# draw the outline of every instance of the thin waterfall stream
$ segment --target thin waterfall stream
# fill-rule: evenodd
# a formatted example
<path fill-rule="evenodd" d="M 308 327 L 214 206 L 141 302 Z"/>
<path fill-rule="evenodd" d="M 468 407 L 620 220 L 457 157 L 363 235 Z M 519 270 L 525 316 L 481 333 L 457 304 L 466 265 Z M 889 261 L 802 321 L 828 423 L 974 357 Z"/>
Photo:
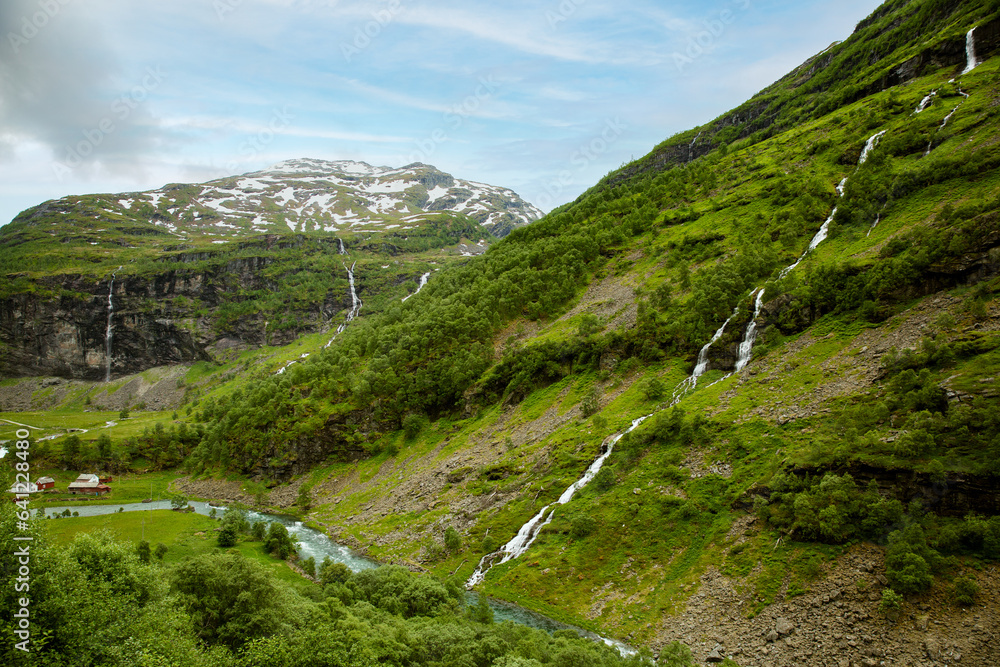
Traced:
<path fill-rule="evenodd" d="M 418 286 L 415 292 L 407 296 L 402 298 L 401 302 L 406 302 L 410 298 L 414 296 L 420 292 L 427 283 L 431 273 L 427 272 L 422 275 L 419 282 Z"/>
<path fill-rule="evenodd" d="M 106 369 L 105 382 L 111 382 L 112 351 L 113 331 L 113 315 L 114 311 L 113 298 L 114 283 L 117 272 L 121 270 L 123 266 L 119 266 L 117 270 L 112 273 L 109 287 L 108 300 L 108 313 L 106 329 Z"/>

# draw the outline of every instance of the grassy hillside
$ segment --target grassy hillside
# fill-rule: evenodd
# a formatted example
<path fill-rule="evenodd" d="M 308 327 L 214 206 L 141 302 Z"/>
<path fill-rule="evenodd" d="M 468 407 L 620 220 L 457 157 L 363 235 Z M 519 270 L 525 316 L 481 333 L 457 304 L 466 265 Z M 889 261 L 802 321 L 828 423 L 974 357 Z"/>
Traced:
<path fill-rule="evenodd" d="M 924 658 L 891 619 L 971 603 L 986 625 L 1000 620 L 980 603 L 999 585 L 1000 499 L 1000 302 L 1000 152 L 1000 61 L 995 56 L 995 2 L 887 2 L 850 37 L 710 126 L 674 137 L 574 201 L 491 246 L 484 255 L 444 269 L 412 300 L 391 303 L 278 376 L 271 369 L 205 384 L 187 414 L 184 468 L 209 489 L 218 476 L 237 473 L 271 485 L 290 483 L 308 520 L 378 558 L 465 582 L 483 557 L 507 543 L 530 518 L 559 497 L 635 418 L 652 416 L 619 440 L 601 472 L 569 502 L 559 506 L 526 554 L 490 569 L 480 589 L 576 624 L 657 647 L 672 641 L 723 643 L 712 635 L 743 638 L 764 656 L 783 648 L 767 637 L 782 609 L 824 635 L 807 609 L 840 601 L 836 634 L 875 633 L 907 659 Z M 827 645 L 823 638 L 791 648 L 772 664 L 809 664 L 793 650 L 873 659 L 863 648 Z M 965 74 L 965 33 L 976 24 L 984 32 L 983 63 Z M 757 335 L 748 364 L 737 372 L 735 364 L 752 325 Z M 179 439 L 146 432 L 147 451 Z M 976 645 L 964 653 L 985 659 L 996 649 Z M 706 372 L 691 378 L 702 349 Z"/>

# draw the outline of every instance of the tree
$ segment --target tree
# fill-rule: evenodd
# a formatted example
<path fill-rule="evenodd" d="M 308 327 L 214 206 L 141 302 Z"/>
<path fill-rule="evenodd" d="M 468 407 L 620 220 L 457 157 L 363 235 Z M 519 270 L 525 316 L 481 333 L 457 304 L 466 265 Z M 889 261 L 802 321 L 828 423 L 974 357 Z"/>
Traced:
<path fill-rule="evenodd" d="M 119 416 L 119 420 L 124 420 L 129 418 L 129 410 L 127 407 L 123 407 L 119 413 L 118 418 Z"/>
<path fill-rule="evenodd" d="M 454 527 L 448 526 L 445 532 L 444 538 L 446 547 L 452 552 L 456 552 L 460 549 L 462 544 L 460 535 Z"/>
<path fill-rule="evenodd" d="M 659 400 L 663 398 L 666 392 L 666 388 L 660 377 L 654 376 L 650 378 L 643 384 L 642 389 L 647 399 L 652 400 Z"/>
<path fill-rule="evenodd" d="M 296 501 L 296 504 L 300 506 L 303 511 L 308 511 L 311 505 L 311 496 L 307 487 L 303 484 L 299 489 Z"/>
<path fill-rule="evenodd" d="M 175 510 L 179 510 L 187 508 L 189 501 L 188 497 L 182 494 L 171 494 L 171 507 Z"/>
<path fill-rule="evenodd" d="M 402 424 L 404 435 L 407 440 L 414 440 L 419 434 L 428 424 L 428 419 L 425 414 L 411 413 L 403 417 Z"/>
<path fill-rule="evenodd" d="M 282 618 L 283 600 L 272 576 L 258 562 L 247 559 L 238 553 L 215 553 L 195 557 L 182 562 L 171 573 L 172 588 L 178 593 L 180 604 L 191 618 L 196 632 L 201 639 L 210 644 L 222 644 L 235 651 L 248 641 L 280 632 L 283 626 Z"/>
<path fill-rule="evenodd" d="M 591 313 L 586 313 L 581 316 L 578 326 L 577 333 L 582 338 L 586 338 L 600 331 L 602 324 L 600 318 Z"/>
<path fill-rule="evenodd" d="M 585 397 L 581 403 L 581 411 L 584 417 L 588 417 L 596 413 L 600 410 L 599 396 L 597 387 L 595 385 Z"/>
<path fill-rule="evenodd" d="M 266 535 L 267 526 L 265 521 L 257 521 L 252 524 L 251 533 L 253 540 L 263 542 Z"/>
<path fill-rule="evenodd" d="M 248 508 L 240 503 L 232 503 L 225 511 L 223 515 L 222 522 L 223 527 L 228 526 L 232 527 L 233 531 L 238 534 L 247 532 L 250 528 L 249 516 L 249 512 Z"/>
<path fill-rule="evenodd" d="M 351 570 L 344 564 L 332 561 L 329 557 L 326 557 L 319 567 L 319 576 L 320 582 L 324 585 L 335 584 L 342 584 L 346 582 L 351 578 L 352 574 Z"/>
<path fill-rule="evenodd" d="M 136 549 L 139 560 L 143 563 L 148 564 L 151 559 L 151 550 L 149 542 L 146 540 L 141 540 L 138 544 Z"/>
<path fill-rule="evenodd" d="M 112 452 L 112 441 L 107 433 L 102 433 L 97 439 L 95 444 L 97 449 L 98 455 L 102 461 L 107 461 L 111 458 Z"/>
<path fill-rule="evenodd" d="M 232 524 L 224 524 L 219 533 L 217 539 L 218 547 L 227 548 L 235 546 L 237 544 L 238 536 L 237 532 Z"/>
<path fill-rule="evenodd" d="M 303 559 L 300 556 L 299 563 L 299 567 L 310 577 L 316 578 L 316 568 L 315 559 L 311 557 Z"/>
<path fill-rule="evenodd" d="M 267 552 L 272 554 L 285 561 L 294 552 L 297 543 L 288 532 L 287 528 L 282 524 L 278 522 L 272 522 L 269 526 L 267 535 L 264 541 L 264 547 Z"/>
<path fill-rule="evenodd" d="M 156 546 L 154 550 L 154 555 L 159 561 L 163 561 L 164 558 L 169 548 L 163 543 L 159 542 Z"/>
<path fill-rule="evenodd" d="M 63 442 L 62 453 L 62 462 L 65 467 L 72 468 L 78 467 L 82 445 L 80 437 L 74 434 L 66 437 Z"/>

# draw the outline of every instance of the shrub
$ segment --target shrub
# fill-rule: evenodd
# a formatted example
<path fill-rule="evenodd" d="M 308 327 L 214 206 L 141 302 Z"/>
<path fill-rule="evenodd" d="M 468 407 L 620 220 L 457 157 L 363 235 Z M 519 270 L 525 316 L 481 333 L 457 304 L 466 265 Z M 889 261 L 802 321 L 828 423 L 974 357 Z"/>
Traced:
<path fill-rule="evenodd" d="M 351 578 L 352 574 L 351 570 L 344 564 L 332 561 L 329 557 L 326 557 L 319 567 L 319 578 L 322 584 L 326 585 L 335 584 L 344 584 Z"/>
<path fill-rule="evenodd" d="M 572 518 L 571 523 L 570 534 L 577 539 L 583 539 L 592 533 L 595 529 L 596 523 L 593 517 L 587 513 L 580 513 Z"/>
<path fill-rule="evenodd" d="M 405 416 L 402 421 L 402 426 L 405 438 L 408 440 L 414 440 L 427 425 L 428 427 L 429 421 L 425 414 L 410 413 Z"/>
<path fill-rule="evenodd" d="M 234 527 L 230 524 L 224 524 L 219 533 L 217 539 L 218 547 L 227 548 L 235 546 L 237 542 L 237 533 Z"/>
<path fill-rule="evenodd" d="M 967 576 L 957 578 L 952 589 L 953 597 L 956 603 L 961 606 L 969 606 L 973 605 L 980 591 L 978 583 L 971 577 Z"/>
<path fill-rule="evenodd" d="M 901 608 L 904 600 L 903 596 L 898 593 L 891 588 L 887 588 L 883 590 L 878 609 L 881 614 L 891 617 L 895 617 Z"/>
<path fill-rule="evenodd" d="M 677 641 L 672 641 L 661 649 L 657 664 L 661 667 L 694 667 L 695 663 L 692 654 L 691 649 L 687 646 Z"/>
<path fill-rule="evenodd" d="M 448 550 L 454 552 L 458 551 L 461 547 L 462 544 L 460 535 L 454 527 L 450 526 L 446 529 L 444 537 L 445 543 Z"/>

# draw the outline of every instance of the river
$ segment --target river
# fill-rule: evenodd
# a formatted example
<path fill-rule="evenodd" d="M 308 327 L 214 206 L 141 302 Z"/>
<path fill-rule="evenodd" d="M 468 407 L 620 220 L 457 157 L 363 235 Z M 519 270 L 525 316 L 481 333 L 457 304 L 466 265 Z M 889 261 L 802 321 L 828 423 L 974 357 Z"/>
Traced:
<path fill-rule="evenodd" d="M 327 557 L 336 562 L 344 564 L 354 572 L 379 567 L 380 563 L 359 554 L 345 546 L 334 542 L 326 534 L 308 527 L 293 516 L 265 513 L 249 510 L 248 514 L 251 521 L 279 522 L 284 525 L 300 544 L 298 550 L 303 558 L 313 557 L 318 565 Z M 614 647 L 624 655 L 633 654 L 635 650 L 622 643 L 573 626 L 562 623 L 509 602 L 486 598 L 497 622 L 509 621 L 550 632 L 561 629 L 571 629 L 583 637 L 603 642 Z M 67 509 L 82 516 L 95 516 L 117 513 L 120 507 L 126 512 L 171 509 L 170 501 L 159 500 L 147 503 L 131 503 L 120 505 L 81 505 L 44 508 L 47 515 L 51 516 Z M 214 508 L 221 517 L 224 507 L 211 507 L 208 503 L 199 501 L 189 501 L 197 513 L 208 516 Z M 474 605 L 478 600 L 476 593 L 466 592 L 467 604 Z"/>

